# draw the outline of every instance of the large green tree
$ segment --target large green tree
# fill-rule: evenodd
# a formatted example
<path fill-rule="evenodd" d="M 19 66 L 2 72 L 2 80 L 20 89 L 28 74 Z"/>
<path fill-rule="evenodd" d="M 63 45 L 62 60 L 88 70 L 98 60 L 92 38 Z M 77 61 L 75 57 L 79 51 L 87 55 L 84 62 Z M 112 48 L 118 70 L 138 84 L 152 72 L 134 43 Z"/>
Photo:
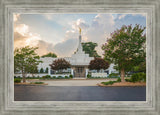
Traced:
<path fill-rule="evenodd" d="M 85 53 L 89 54 L 90 57 L 100 57 L 96 51 L 95 48 L 96 47 L 98 46 L 97 43 L 89 42 L 84 42 L 86 43 L 82 43 L 83 51 L 85 51 Z"/>
<path fill-rule="evenodd" d="M 58 56 L 54 53 L 50 52 L 46 54 L 40 57 L 43 57 L 41 58 L 48 57 L 52 57 L 56 58 Z"/>
<path fill-rule="evenodd" d="M 33 64 L 35 65 L 31 66 L 28 72 L 29 73 L 31 73 L 32 75 L 33 78 L 34 76 L 34 74 L 37 73 L 38 73 L 38 68 L 36 64 Z"/>
<path fill-rule="evenodd" d="M 26 46 L 24 47 L 15 49 L 14 52 L 14 67 L 15 71 L 21 72 L 22 73 L 23 81 L 24 82 L 26 82 L 26 74 L 29 73 L 35 72 L 38 64 L 42 62 L 42 61 L 39 60 L 40 58 L 35 52 L 36 49 L 38 49 L 38 47 L 32 47 Z"/>
<path fill-rule="evenodd" d="M 118 29 L 112 33 L 111 32 L 110 38 L 107 38 L 107 42 L 102 46 L 102 48 L 105 52 L 104 55 L 106 60 L 108 60 L 118 66 L 116 68 L 120 71 L 121 77 L 121 81 L 124 82 L 125 72 L 128 71 L 132 70 L 134 66 L 136 66 L 143 62 L 145 62 L 146 55 L 145 51 L 146 53 L 145 47 L 146 49 L 146 35 L 144 34 L 145 28 L 137 24 L 133 27 L 131 26 L 133 25 L 125 26 L 125 25 Z"/>

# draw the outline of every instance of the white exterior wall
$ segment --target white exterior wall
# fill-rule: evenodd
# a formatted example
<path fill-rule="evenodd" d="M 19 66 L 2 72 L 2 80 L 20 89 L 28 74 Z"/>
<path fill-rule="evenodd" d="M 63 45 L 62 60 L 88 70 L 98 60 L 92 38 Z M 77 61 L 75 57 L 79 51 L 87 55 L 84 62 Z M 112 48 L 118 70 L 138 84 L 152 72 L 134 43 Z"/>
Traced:
<path fill-rule="evenodd" d="M 91 73 L 91 76 L 94 77 L 107 77 L 107 73 Z"/>
<path fill-rule="evenodd" d="M 115 69 L 114 68 L 115 65 L 114 64 L 110 64 L 109 68 L 107 69 L 109 72 L 109 74 L 113 73 L 117 73 L 119 72 Z"/>
<path fill-rule="evenodd" d="M 59 58 L 46 57 L 44 58 L 40 58 L 41 61 L 44 61 L 38 65 L 38 69 L 39 71 L 42 67 L 44 71 L 45 71 L 48 66 L 48 70 L 50 70 L 50 68 L 49 64 L 52 64 L 53 61 Z M 50 74 L 50 72 L 47 73 Z"/>
<path fill-rule="evenodd" d="M 54 77 L 62 76 L 63 77 L 68 76 L 68 78 L 70 74 L 51 74 L 51 77 L 56 76 Z M 37 76 L 41 77 L 49 74 L 45 73 L 43 74 L 41 73 L 39 74 L 33 74 L 35 77 L 39 77 Z M 14 76 L 18 77 L 18 76 L 22 77 L 22 74 L 14 74 Z M 27 73 L 26 77 L 32 77 L 32 74 L 28 74 Z"/>
<path fill-rule="evenodd" d="M 44 58 L 40 58 L 41 61 L 43 61 L 43 63 L 41 63 L 38 65 L 38 69 L 39 71 L 42 67 L 44 70 L 45 71 L 48 66 L 48 73 L 44 73 L 34 74 L 35 77 L 39 76 L 40 77 L 47 75 L 56 76 L 56 77 L 59 76 L 64 76 L 62 77 L 67 76 L 69 76 L 71 74 L 73 75 L 74 73 L 72 68 L 70 72 L 70 74 L 51 74 L 50 70 L 52 69 L 50 68 L 49 64 L 52 64 L 53 61 L 57 59 L 61 59 L 59 58 L 46 57 Z M 92 73 L 92 77 L 107 77 L 107 73 L 106 73 L 103 71 L 99 72 L 101 73 L 93 72 Z M 110 64 L 110 66 L 107 70 L 109 71 L 109 74 L 113 73 L 117 73 L 119 72 L 114 69 L 114 64 Z M 69 57 L 67 57 L 63 58 L 67 61 L 71 62 L 69 63 L 74 62 L 75 64 L 75 59 L 73 62 L 73 58 Z M 88 69 L 84 70 L 86 71 L 86 77 L 87 75 L 89 70 Z M 20 74 L 16 74 L 13 76 L 23 76 Z M 86 62 L 84 63 L 90 64 L 89 63 L 91 59 L 91 57 L 88 61 L 88 63 Z M 32 75 L 33 74 L 28 74 L 26 75 L 31 77 Z"/>

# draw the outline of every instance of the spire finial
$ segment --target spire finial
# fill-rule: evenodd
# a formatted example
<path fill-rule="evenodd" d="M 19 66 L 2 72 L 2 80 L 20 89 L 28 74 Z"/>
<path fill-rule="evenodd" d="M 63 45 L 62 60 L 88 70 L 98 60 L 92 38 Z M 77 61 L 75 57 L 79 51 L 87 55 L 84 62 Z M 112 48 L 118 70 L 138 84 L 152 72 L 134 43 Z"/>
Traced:
<path fill-rule="evenodd" d="M 81 36 L 81 28 L 79 26 L 79 33 Z"/>

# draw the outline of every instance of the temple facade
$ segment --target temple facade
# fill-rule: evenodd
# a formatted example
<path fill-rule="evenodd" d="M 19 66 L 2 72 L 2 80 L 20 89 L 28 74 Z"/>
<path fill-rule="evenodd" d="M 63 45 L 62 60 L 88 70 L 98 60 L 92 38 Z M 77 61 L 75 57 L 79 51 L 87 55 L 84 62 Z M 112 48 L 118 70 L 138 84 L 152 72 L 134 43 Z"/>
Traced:
<path fill-rule="evenodd" d="M 65 57 L 63 58 L 71 64 L 71 68 L 67 69 L 66 71 L 70 72 L 73 76 L 75 78 L 83 78 L 87 77 L 89 70 L 88 68 L 90 61 L 94 59 L 94 57 L 89 57 L 89 54 L 85 54 L 85 52 L 83 50 L 81 41 L 82 41 L 81 33 L 81 29 L 80 28 L 79 35 L 79 42 L 78 47 L 75 53 L 70 57 Z M 52 71 L 49 65 L 50 64 L 55 60 L 60 58 L 45 57 L 43 58 L 39 59 L 43 61 L 43 63 L 40 63 L 38 66 L 39 71 L 42 67 L 45 71 L 46 68 L 48 68 L 48 75 L 50 75 L 54 74 L 53 69 Z M 109 68 L 107 70 L 103 70 L 103 73 L 107 73 L 104 75 L 107 77 L 106 75 L 112 73 L 116 73 L 116 71 L 117 70 L 113 69 L 114 64 L 111 64 Z"/>
<path fill-rule="evenodd" d="M 86 77 L 88 73 L 88 66 L 90 62 L 90 61 L 94 59 L 94 57 L 89 57 L 89 54 L 85 54 L 85 52 L 83 50 L 81 42 L 82 41 L 81 34 L 81 30 L 80 28 L 79 38 L 79 42 L 78 47 L 76 52 L 71 56 L 69 61 L 71 65 L 71 72 L 74 76 L 75 77 Z"/>

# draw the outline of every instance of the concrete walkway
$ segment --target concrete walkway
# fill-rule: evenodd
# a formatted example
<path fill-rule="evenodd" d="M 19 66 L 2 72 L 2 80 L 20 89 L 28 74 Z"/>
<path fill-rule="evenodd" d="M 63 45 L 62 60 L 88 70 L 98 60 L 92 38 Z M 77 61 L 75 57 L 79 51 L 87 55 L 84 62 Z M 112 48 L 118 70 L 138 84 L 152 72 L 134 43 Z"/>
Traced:
<path fill-rule="evenodd" d="M 48 83 L 48 86 L 98 86 L 95 84 L 99 83 L 104 82 L 111 80 L 117 80 L 115 79 L 92 79 L 94 80 L 90 79 L 89 80 L 87 79 L 78 79 L 66 80 L 63 79 L 59 80 L 39 80 L 46 83 Z"/>

